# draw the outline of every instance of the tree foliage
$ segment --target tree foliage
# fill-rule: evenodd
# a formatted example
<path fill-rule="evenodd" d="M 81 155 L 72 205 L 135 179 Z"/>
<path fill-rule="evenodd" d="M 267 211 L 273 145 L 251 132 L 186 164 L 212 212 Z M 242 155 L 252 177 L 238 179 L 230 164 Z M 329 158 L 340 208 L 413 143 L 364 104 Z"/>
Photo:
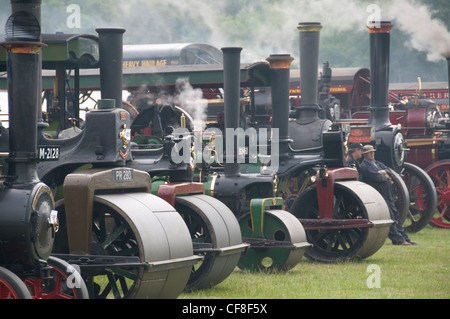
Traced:
<path fill-rule="evenodd" d="M 383 17 L 391 15 L 395 19 L 402 15 L 402 11 L 391 12 L 393 4 L 399 1 L 385 0 L 219 0 L 214 1 L 198 0 L 118 0 L 42 0 L 42 30 L 46 33 L 62 32 L 69 33 L 95 33 L 95 28 L 117 26 L 127 29 L 123 39 L 126 44 L 143 43 L 205 42 L 220 48 L 226 46 L 243 46 L 243 61 L 250 62 L 257 60 L 263 60 L 273 53 L 289 53 L 296 59 L 292 67 L 298 67 L 298 32 L 296 28 L 298 22 L 317 21 L 322 23 L 320 50 L 320 62 L 329 61 L 332 67 L 369 67 L 369 37 L 365 27 L 367 17 L 371 14 L 367 10 L 370 5 L 378 5 L 381 9 Z M 395 26 L 391 34 L 391 82 L 412 82 L 420 75 L 424 81 L 447 81 L 446 61 L 442 59 L 438 61 L 428 61 L 429 55 L 415 48 L 412 44 L 412 36 L 402 29 L 394 21 Z M 450 29 L 450 6 L 447 0 L 403 0 L 419 11 L 425 4 L 430 10 L 432 18 L 444 25 L 448 33 Z M 68 21 L 74 13 L 66 10 L 72 3 L 80 7 L 80 26 L 76 28 L 70 27 Z M 8 15 L 9 0 L 0 0 L 0 23 L 5 24 Z M 427 28 L 427 24 L 421 21 L 415 23 L 424 23 L 423 28 Z"/>

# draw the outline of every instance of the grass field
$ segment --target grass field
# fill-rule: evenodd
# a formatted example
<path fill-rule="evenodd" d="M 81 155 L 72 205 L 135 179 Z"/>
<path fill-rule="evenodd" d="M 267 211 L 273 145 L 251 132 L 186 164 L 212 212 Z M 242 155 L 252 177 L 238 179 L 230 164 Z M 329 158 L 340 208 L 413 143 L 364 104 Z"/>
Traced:
<path fill-rule="evenodd" d="M 323 264 L 313 263 L 304 257 L 296 267 L 285 273 L 266 274 L 262 273 L 255 274 L 237 269 L 223 282 L 209 289 L 180 295 L 179 299 L 321 299 L 332 299 L 337 298 L 350 299 L 450 299 L 450 230 L 428 226 L 409 237 L 418 242 L 418 246 L 393 246 L 389 239 L 378 252 L 365 260 L 338 264 Z"/>

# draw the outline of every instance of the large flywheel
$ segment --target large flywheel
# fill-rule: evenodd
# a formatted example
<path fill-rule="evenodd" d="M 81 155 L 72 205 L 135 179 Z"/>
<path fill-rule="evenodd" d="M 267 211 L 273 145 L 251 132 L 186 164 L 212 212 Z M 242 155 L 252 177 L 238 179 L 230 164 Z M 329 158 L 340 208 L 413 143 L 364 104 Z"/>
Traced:
<path fill-rule="evenodd" d="M 240 258 L 247 245 L 243 244 L 239 225 L 234 215 L 228 207 L 216 199 L 202 194 L 197 195 L 177 196 L 175 202 L 175 207 L 181 215 L 187 226 L 191 235 L 195 253 L 202 254 L 204 258 L 200 265 L 194 265 L 190 278 L 185 290 L 209 288 L 221 282 L 231 274 L 237 265 Z"/>
<path fill-rule="evenodd" d="M 372 255 L 380 249 L 386 240 L 392 221 L 385 200 L 373 187 L 358 181 L 346 181 L 344 182 L 336 182 L 334 186 L 333 219 L 321 220 L 318 205 L 316 185 L 311 186 L 298 196 L 291 209 L 291 213 L 301 220 L 308 220 L 308 225 L 304 224 L 308 240 L 313 245 L 305 252 L 305 256 L 312 260 L 322 262 L 332 262 L 366 258 Z M 313 224 L 317 220 L 317 227 Z M 365 219 L 368 223 L 362 223 Z"/>

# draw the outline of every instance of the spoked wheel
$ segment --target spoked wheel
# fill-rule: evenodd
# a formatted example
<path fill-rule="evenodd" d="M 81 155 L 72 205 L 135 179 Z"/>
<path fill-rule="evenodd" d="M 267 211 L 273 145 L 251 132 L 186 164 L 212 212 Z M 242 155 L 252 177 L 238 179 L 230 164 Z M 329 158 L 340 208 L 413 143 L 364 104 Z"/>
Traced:
<path fill-rule="evenodd" d="M 429 175 L 419 167 L 413 164 L 405 162 L 403 167 L 404 169 L 401 175 L 402 175 L 409 192 L 410 202 L 408 215 L 404 223 L 404 228 L 409 232 L 417 232 L 429 224 L 435 212 L 437 203 L 437 198 L 435 186 Z"/>
<path fill-rule="evenodd" d="M 52 256 L 50 256 L 48 260 L 48 265 L 50 268 L 50 275 L 52 278 L 44 280 L 40 278 L 27 278 L 24 283 L 31 288 L 33 299 L 88 299 L 89 296 L 86 285 L 78 271 L 72 266 L 63 260 Z"/>
<path fill-rule="evenodd" d="M 192 242 L 186 225 L 174 208 L 160 198 L 147 193 L 127 193 L 125 194 L 103 195 L 95 195 L 93 211 L 90 256 L 100 255 L 105 256 L 130 256 L 134 260 L 129 267 L 126 262 L 116 266 L 101 266 L 82 269 L 82 275 L 87 284 L 89 292 L 91 298 L 138 298 L 176 298 L 183 290 L 188 280 L 193 262 L 179 265 L 175 263 L 193 256 Z M 64 206 L 58 208 L 59 214 L 65 215 Z M 57 247 L 64 247 L 65 244 L 55 243 Z M 165 267 L 161 267 L 161 263 L 165 263 Z M 155 265 L 147 268 L 146 265 Z"/>
<path fill-rule="evenodd" d="M 19 277 L 9 270 L 0 266 L 0 299 L 31 299 L 31 295 L 29 291 L 24 283 Z"/>
<path fill-rule="evenodd" d="M 446 160 L 447 161 L 440 161 L 426 168 L 426 172 L 430 177 L 434 184 L 437 194 L 437 210 L 435 214 L 430 221 L 431 224 L 438 227 L 446 228 L 450 228 L 450 161 Z"/>
<path fill-rule="evenodd" d="M 305 251 L 310 245 L 306 239 L 306 234 L 300 222 L 291 214 L 282 210 L 268 210 L 264 212 L 263 221 L 263 231 L 264 237 L 261 241 L 261 245 L 258 245 L 258 241 L 253 241 L 251 246 L 239 262 L 239 268 L 253 271 L 286 271 L 296 266 L 304 255 Z M 240 217 L 239 221 L 243 237 L 252 237 L 253 233 L 253 227 L 251 215 L 249 213 Z"/>
<path fill-rule="evenodd" d="M 407 187 L 401 176 L 394 171 L 389 168 L 389 173 L 392 179 L 393 183 L 393 191 L 395 195 L 395 204 L 400 218 L 399 222 L 404 223 L 404 222 L 408 215 L 410 202 L 409 196 L 409 192 Z"/>
<path fill-rule="evenodd" d="M 306 230 L 308 242 L 314 245 L 306 250 L 305 256 L 314 261 L 323 262 L 333 262 L 367 258 L 379 250 L 386 240 L 392 222 L 388 208 L 384 199 L 373 187 L 358 181 L 348 181 L 346 182 L 336 182 L 334 192 L 334 216 L 335 220 L 344 219 L 366 219 L 373 223 L 375 227 L 367 227 L 339 228 L 333 229 L 325 226 L 321 229 Z M 316 189 L 316 185 L 312 185 L 299 196 L 292 207 L 291 212 L 302 221 L 302 219 L 320 219 Z"/>
<path fill-rule="evenodd" d="M 204 195 L 177 196 L 175 207 L 180 214 L 187 225 L 194 245 L 204 257 L 203 261 L 199 264 L 193 267 L 191 275 L 185 289 L 187 291 L 199 289 L 209 288 L 221 282 L 229 276 L 235 268 L 246 246 L 242 242 L 242 238 L 239 226 L 235 216 L 228 207 L 218 200 L 212 197 Z"/>

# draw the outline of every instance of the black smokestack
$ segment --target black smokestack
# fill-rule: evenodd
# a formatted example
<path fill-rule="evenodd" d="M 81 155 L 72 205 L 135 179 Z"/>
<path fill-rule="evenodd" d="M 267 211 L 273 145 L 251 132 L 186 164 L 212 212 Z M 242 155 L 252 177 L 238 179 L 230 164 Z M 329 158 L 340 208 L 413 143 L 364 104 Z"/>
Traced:
<path fill-rule="evenodd" d="M 388 99 L 389 79 L 389 65 L 390 43 L 390 32 L 393 26 L 389 21 L 382 21 L 367 25 L 370 33 L 370 52 L 371 74 L 371 103 L 370 107 L 371 113 L 369 126 L 370 125 L 374 126 L 376 131 L 378 131 L 390 126 Z"/>
<path fill-rule="evenodd" d="M 14 185 L 27 185 L 39 181 L 36 173 L 37 149 L 37 127 L 39 104 L 41 93 L 39 84 L 41 80 L 40 55 L 41 44 L 40 11 L 41 1 L 11 0 L 12 14 L 7 21 L 5 29 L 6 33 L 5 42 L 1 44 L 7 49 L 7 68 L 9 115 L 9 169 L 8 174 L 13 180 Z"/>
<path fill-rule="evenodd" d="M 270 65 L 270 73 L 272 96 L 272 128 L 279 130 L 280 158 L 287 158 L 289 151 L 289 142 L 291 141 L 289 138 L 289 125 L 288 127 L 290 106 L 289 97 L 289 90 L 290 66 L 294 58 L 287 54 L 283 55 L 271 55 L 267 60 Z"/>
<path fill-rule="evenodd" d="M 123 34 L 126 29 L 116 28 L 100 28 L 96 30 L 99 35 L 100 74 L 101 94 L 101 99 L 112 99 L 116 101 L 115 103 L 116 107 L 120 108 L 122 104 L 122 83 L 123 75 L 122 71 L 123 51 Z"/>
<path fill-rule="evenodd" d="M 232 128 L 233 131 L 239 127 L 240 111 L 240 53 L 243 48 L 233 47 L 222 48 L 223 56 L 224 97 L 224 121 L 226 133 L 231 131 Z M 227 141 L 226 154 L 225 153 L 226 158 L 224 166 L 224 170 L 225 176 L 234 176 L 239 174 L 240 168 L 237 157 L 238 151 L 238 141 L 235 135 L 234 136 L 233 150 L 227 145 L 232 141 Z"/>
<path fill-rule="evenodd" d="M 298 24 L 300 43 L 300 76 L 301 98 L 300 106 L 296 108 L 296 120 L 289 122 L 289 136 L 294 140 L 290 144 L 291 151 L 306 151 L 319 152 L 322 147 L 323 132 L 327 131 L 332 123 L 327 119 L 319 119 L 319 106 L 317 102 L 318 88 L 318 68 L 320 31 L 322 27 L 320 23 L 314 22 L 308 22 Z"/>
<path fill-rule="evenodd" d="M 298 25 L 300 45 L 300 78 L 301 100 L 300 106 L 298 109 L 300 118 L 307 121 L 318 117 L 318 113 L 319 107 L 317 103 L 318 69 L 319 47 L 321 24 L 316 22 L 305 22 Z"/>

